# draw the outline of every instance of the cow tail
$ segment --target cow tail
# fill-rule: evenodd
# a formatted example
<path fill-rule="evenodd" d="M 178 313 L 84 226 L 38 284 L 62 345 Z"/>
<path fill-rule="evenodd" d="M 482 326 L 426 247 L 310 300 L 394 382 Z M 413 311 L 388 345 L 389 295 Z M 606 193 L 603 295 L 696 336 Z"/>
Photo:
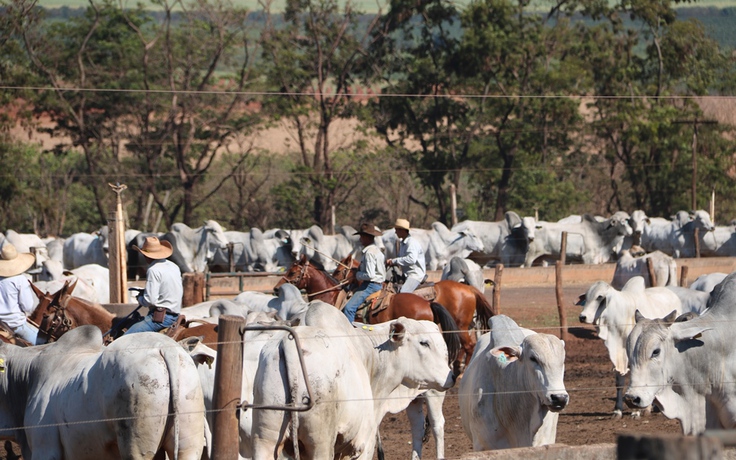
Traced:
<path fill-rule="evenodd" d="M 285 366 L 286 379 L 288 383 L 291 405 L 295 407 L 298 405 L 299 395 L 299 369 L 301 369 L 296 348 L 296 342 L 288 338 L 282 343 L 286 345 L 281 348 L 283 355 Z M 299 448 L 299 439 L 298 435 L 299 423 L 299 411 L 291 410 L 291 435 L 295 459 L 300 459 Z M 293 346 L 295 351 L 291 353 L 286 350 L 287 347 L 291 348 Z"/>
<path fill-rule="evenodd" d="M 180 427 L 179 412 L 179 372 L 179 363 L 178 354 L 174 352 L 170 347 L 162 347 L 160 350 L 167 367 L 169 375 L 170 389 L 169 393 L 170 397 L 169 408 L 169 413 L 173 415 L 174 441 L 174 460 L 178 460 L 179 448 Z"/>
<path fill-rule="evenodd" d="M 468 286 L 473 292 L 476 302 L 476 317 L 477 315 L 476 328 L 482 332 L 480 333 L 485 333 L 489 331 L 489 319 L 499 313 L 491 304 L 483 293 L 479 290 L 471 286 Z"/>
<path fill-rule="evenodd" d="M 668 286 L 678 286 L 677 273 L 677 265 L 676 263 L 673 259 L 669 264 L 669 279 L 667 283 L 665 284 Z"/>

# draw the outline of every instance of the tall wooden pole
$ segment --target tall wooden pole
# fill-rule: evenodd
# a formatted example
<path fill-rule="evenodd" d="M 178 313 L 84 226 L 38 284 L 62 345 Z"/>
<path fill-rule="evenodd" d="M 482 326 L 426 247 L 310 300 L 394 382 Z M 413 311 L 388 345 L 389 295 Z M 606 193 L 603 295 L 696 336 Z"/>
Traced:
<path fill-rule="evenodd" d="M 697 208 L 696 192 L 697 172 L 697 157 L 698 125 L 698 121 L 696 118 L 693 123 L 694 131 L 693 130 L 692 153 L 692 164 L 691 191 L 692 197 L 691 208 L 694 212 Z"/>
<path fill-rule="evenodd" d="M 455 184 L 450 184 L 451 209 L 451 225 L 454 226 L 458 223 L 457 215 L 457 207 L 456 188 Z"/>
<path fill-rule="evenodd" d="M 243 350 L 242 330 L 245 326 L 245 318 L 229 315 L 219 316 L 218 333 L 218 352 L 216 360 L 215 379 L 215 386 L 213 398 L 213 409 L 215 414 L 212 428 L 213 458 L 225 460 L 237 460 L 239 452 L 239 425 L 237 411 L 241 401 L 241 389 L 243 374 L 242 362 Z"/>
<path fill-rule="evenodd" d="M 121 198 L 121 194 L 127 187 L 125 184 L 109 185 L 116 194 L 116 210 L 114 218 L 108 223 L 109 231 L 109 258 L 108 262 L 110 287 L 110 294 L 109 303 L 128 303 L 127 282 L 127 269 L 125 235 L 125 223 Z"/>

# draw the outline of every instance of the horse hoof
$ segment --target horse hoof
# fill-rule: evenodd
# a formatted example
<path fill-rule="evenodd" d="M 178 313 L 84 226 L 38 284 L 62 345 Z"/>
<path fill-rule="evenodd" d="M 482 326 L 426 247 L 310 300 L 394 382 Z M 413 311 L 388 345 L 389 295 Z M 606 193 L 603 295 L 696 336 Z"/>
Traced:
<path fill-rule="evenodd" d="M 614 410 L 613 415 L 612 413 L 611 419 L 616 420 L 618 420 L 622 419 L 622 411 L 620 410 Z"/>

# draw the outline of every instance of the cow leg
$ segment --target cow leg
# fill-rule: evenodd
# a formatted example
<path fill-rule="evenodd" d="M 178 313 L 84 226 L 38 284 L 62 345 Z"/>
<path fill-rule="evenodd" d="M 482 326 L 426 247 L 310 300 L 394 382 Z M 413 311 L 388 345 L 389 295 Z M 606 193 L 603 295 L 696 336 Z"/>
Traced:
<path fill-rule="evenodd" d="M 406 413 L 410 424 L 412 436 L 412 460 L 420 459 L 422 454 L 422 445 L 424 433 L 424 415 L 423 406 L 425 398 L 424 395 L 420 395 L 413 400 L 406 408 Z"/>
<path fill-rule="evenodd" d="M 612 418 L 617 419 L 621 419 L 623 412 L 623 395 L 625 384 L 625 376 L 621 374 L 617 371 L 614 371 L 615 375 L 616 389 L 616 400 Z"/>
<path fill-rule="evenodd" d="M 423 395 L 427 403 L 427 413 L 432 430 L 435 438 L 436 448 L 436 459 L 444 459 L 445 457 L 444 432 L 445 420 L 443 413 L 443 404 L 445 397 L 445 392 L 434 391 L 430 390 Z"/>

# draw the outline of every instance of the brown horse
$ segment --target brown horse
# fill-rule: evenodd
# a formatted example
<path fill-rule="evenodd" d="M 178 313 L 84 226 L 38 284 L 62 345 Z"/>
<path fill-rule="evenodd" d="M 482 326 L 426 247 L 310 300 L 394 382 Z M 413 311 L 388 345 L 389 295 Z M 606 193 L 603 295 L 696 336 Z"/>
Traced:
<path fill-rule="evenodd" d="M 106 335 L 120 319 L 105 309 L 102 305 L 79 298 L 71 295 L 76 284 L 76 280 L 72 282 L 67 281 L 61 289 L 55 293 L 45 293 L 32 284 L 33 289 L 39 299 L 39 304 L 33 312 L 28 317 L 29 322 L 36 325 L 39 330 L 39 338 L 44 339 L 48 342 L 56 341 L 63 334 L 76 327 L 83 325 L 93 325 L 97 327 Z M 216 348 L 217 344 L 217 325 L 207 323 L 180 328 L 172 338 L 179 340 L 196 336 L 204 336 L 203 342 L 211 347 Z"/>
<path fill-rule="evenodd" d="M 482 292 L 471 286 L 447 280 L 434 283 L 435 296 L 434 300 L 448 311 L 457 325 L 462 349 L 458 361 L 467 364 L 472 356 L 476 341 L 475 333 L 471 333 L 473 318 L 476 314 L 478 328 L 483 332 L 488 331 L 488 320 L 496 313 Z M 318 299 L 334 305 L 340 291 L 354 281 L 354 270 L 345 269 L 341 266 L 331 275 L 316 267 L 304 257 L 292 265 L 276 286 L 289 282 L 301 289 L 306 289 L 309 300 Z M 429 306 L 429 302 L 403 301 L 405 294 L 397 295 L 400 301 L 392 302 L 389 307 L 366 319 L 366 322 L 383 322 L 403 316 L 412 318 L 433 320 L 434 315 Z M 356 268 L 356 264 L 350 257 L 341 262 L 347 267 Z"/>

